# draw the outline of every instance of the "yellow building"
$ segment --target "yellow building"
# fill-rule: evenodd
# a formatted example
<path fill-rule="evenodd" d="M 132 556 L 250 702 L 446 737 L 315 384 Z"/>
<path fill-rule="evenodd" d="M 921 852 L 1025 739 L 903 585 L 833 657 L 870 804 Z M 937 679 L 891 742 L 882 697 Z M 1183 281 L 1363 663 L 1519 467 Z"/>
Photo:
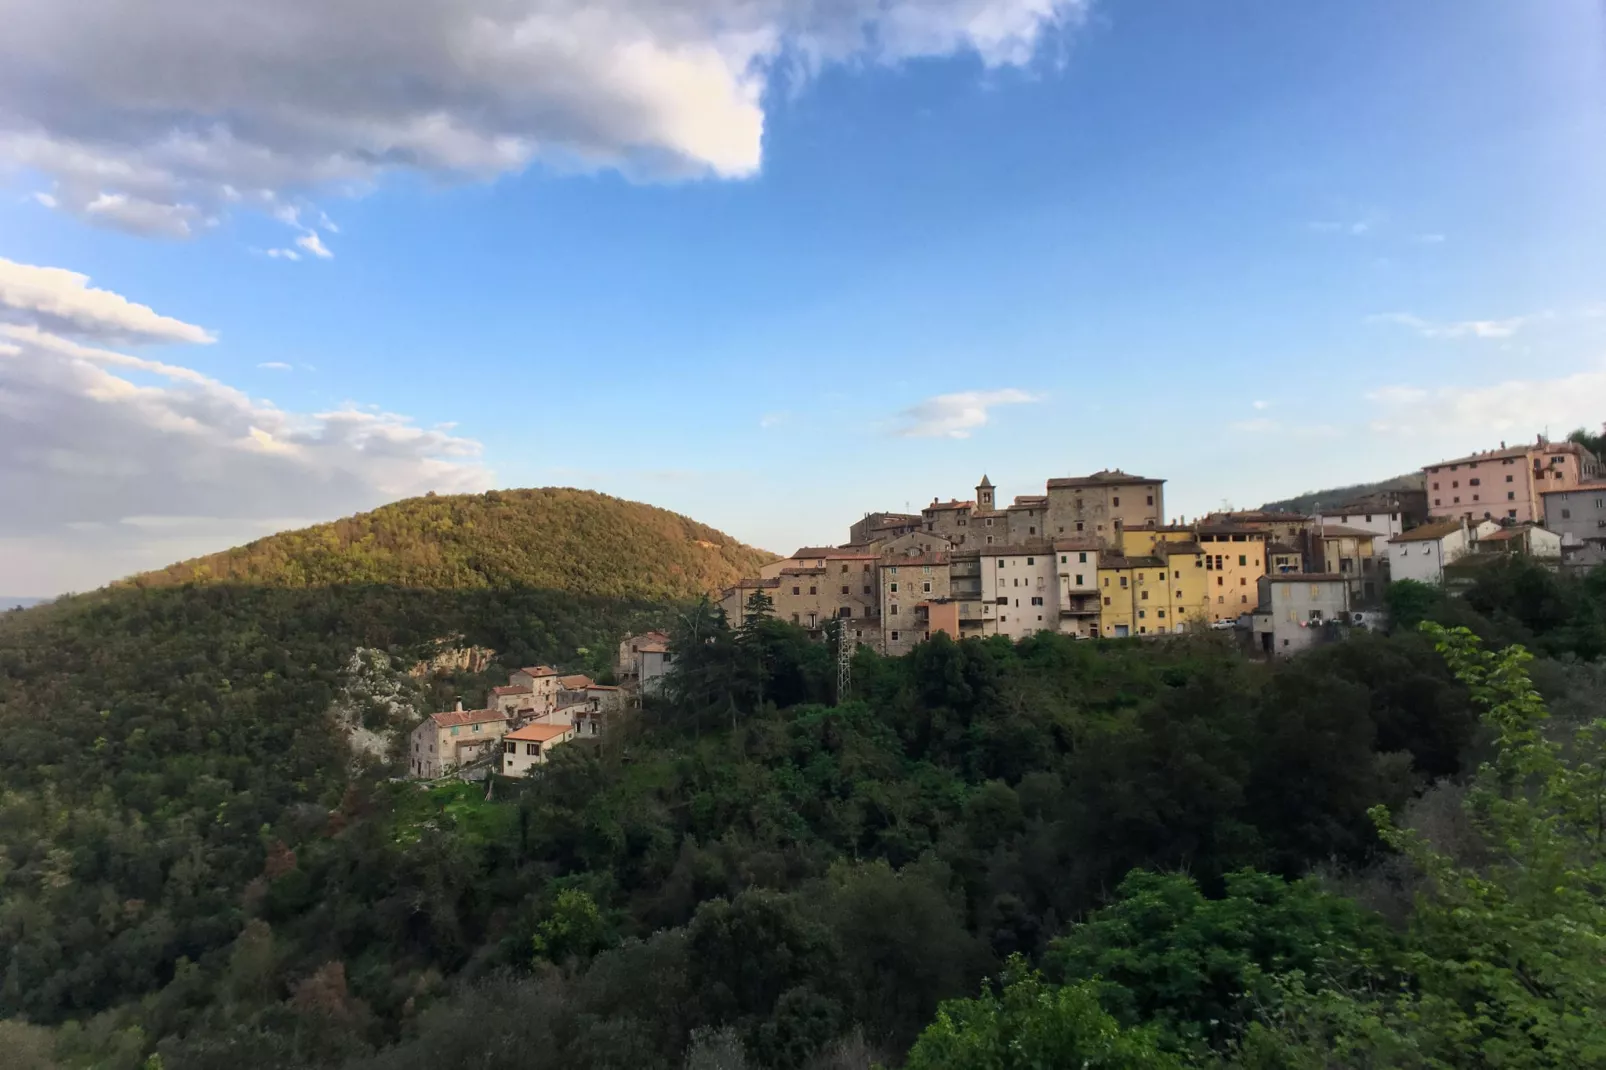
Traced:
<path fill-rule="evenodd" d="M 1233 620 L 1253 611 L 1258 604 L 1258 581 L 1267 571 L 1268 532 L 1239 524 L 1200 524 L 1197 529 L 1197 540 L 1203 553 L 1208 577 L 1210 613 L 1213 621 Z"/>
<path fill-rule="evenodd" d="M 1137 527 L 1123 528 L 1119 533 L 1118 548 L 1121 554 L 1130 557 L 1150 556 L 1155 553 L 1156 546 L 1164 544 L 1192 543 L 1197 539 L 1192 528 L 1179 525 L 1169 525 L 1163 526 L 1146 525 Z"/>
<path fill-rule="evenodd" d="M 1195 543 L 1156 539 L 1153 554 L 1132 557 L 1105 553 L 1099 559 L 1100 633 L 1105 638 L 1173 634 L 1210 620 L 1208 587 L 1210 575 L 1205 568 L 1205 552 Z"/>

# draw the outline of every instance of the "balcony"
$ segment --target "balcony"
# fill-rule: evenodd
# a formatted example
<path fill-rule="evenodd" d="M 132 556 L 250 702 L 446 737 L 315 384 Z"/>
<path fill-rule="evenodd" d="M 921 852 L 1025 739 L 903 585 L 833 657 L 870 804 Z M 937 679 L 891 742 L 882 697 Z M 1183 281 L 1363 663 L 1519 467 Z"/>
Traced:
<path fill-rule="evenodd" d="M 1059 613 L 1061 617 L 1076 617 L 1099 616 L 1101 607 L 1099 599 L 1096 595 L 1086 598 L 1072 599 L 1060 607 Z"/>

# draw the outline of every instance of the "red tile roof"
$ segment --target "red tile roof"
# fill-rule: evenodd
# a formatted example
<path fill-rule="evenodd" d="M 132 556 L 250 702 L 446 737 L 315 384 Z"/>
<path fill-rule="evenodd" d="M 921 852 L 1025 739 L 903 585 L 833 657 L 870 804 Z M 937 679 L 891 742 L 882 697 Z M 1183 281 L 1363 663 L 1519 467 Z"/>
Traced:
<path fill-rule="evenodd" d="M 532 694 L 532 689 L 527 686 L 504 686 L 492 688 L 492 694 L 498 696 Z"/>
<path fill-rule="evenodd" d="M 582 674 L 574 674 L 560 677 L 559 683 L 563 688 L 569 690 L 583 690 L 589 688 L 592 684 L 591 678 Z"/>
<path fill-rule="evenodd" d="M 558 670 L 549 666 L 537 666 L 518 669 L 517 671 L 536 678 L 554 676 L 558 675 Z"/>
<path fill-rule="evenodd" d="M 1127 474 L 1118 469 L 1101 471 L 1085 477 L 1069 477 L 1049 479 L 1046 484 L 1047 488 L 1054 489 L 1095 486 L 1112 486 L 1134 484 L 1159 484 L 1166 481 Z"/>
<path fill-rule="evenodd" d="M 505 722 L 507 718 L 500 710 L 487 709 L 483 710 L 456 710 L 432 714 L 430 718 L 439 727 L 463 726 L 478 723 L 484 723 L 494 721 Z"/>
<path fill-rule="evenodd" d="M 572 724 L 559 724 L 533 723 L 508 733 L 502 738 L 509 741 L 548 742 L 574 731 Z"/>

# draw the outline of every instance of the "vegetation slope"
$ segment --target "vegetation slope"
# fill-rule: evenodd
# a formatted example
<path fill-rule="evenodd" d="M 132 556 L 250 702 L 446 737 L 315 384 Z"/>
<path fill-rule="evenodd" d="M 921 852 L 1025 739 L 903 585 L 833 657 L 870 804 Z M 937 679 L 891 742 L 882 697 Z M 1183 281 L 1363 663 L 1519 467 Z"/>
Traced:
<path fill-rule="evenodd" d="M 418 589 L 532 588 L 614 598 L 694 599 L 751 574 L 774 556 L 747 546 L 714 529 L 665 510 L 588 491 L 561 487 L 409 499 L 335 522 L 271 536 L 243 546 L 131 578 L 126 584 L 147 589 L 195 583 L 287 587 L 379 584 Z"/>

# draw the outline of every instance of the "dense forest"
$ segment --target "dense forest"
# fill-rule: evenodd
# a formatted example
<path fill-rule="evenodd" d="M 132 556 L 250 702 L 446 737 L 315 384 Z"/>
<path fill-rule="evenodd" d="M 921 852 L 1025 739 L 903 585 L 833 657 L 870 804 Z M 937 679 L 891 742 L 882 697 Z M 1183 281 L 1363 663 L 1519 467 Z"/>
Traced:
<path fill-rule="evenodd" d="M 409 499 L 331 523 L 270 536 L 241 547 L 131 578 L 127 583 L 144 588 L 195 583 L 223 583 L 292 587 L 380 584 L 409 588 L 460 589 L 531 588 L 619 598 L 693 599 L 751 575 L 775 556 L 746 546 L 716 530 L 669 511 L 580 489 L 546 488 Z"/>
<path fill-rule="evenodd" d="M 1492 570 L 1461 600 L 1410 583 L 1391 587 L 1396 632 L 1357 635 L 1283 664 L 1251 660 L 1218 633 L 1153 641 L 932 640 L 901 659 L 855 654 L 852 693 L 837 704 L 832 653 L 773 618 L 732 630 L 707 603 L 619 600 L 541 590 L 207 584 L 118 589 L 0 618 L 0 1041 L 15 1067 L 647 1068 L 1092 1067 L 1534 1067 L 1606 1065 L 1601 768 L 1606 694 L 1606 573 L 1567 579 L 1517 561 Z M 585 667 L 629 628 L 665 624 L 682 653 L 668 692 L 598 743 L 564 746 L 532 781 L 426 788 L 394 779 L 397 766 L 347 746 L 351 717 L 374 731 L 399 730 L 459 694 L 474 698 L 505 668 L 538 660 Z M 399 670 L 427 658 L 442 636 L 500 652 L 484 674 L 389 675 L 386 701 L 352 675 L 359 647 Z"/>

